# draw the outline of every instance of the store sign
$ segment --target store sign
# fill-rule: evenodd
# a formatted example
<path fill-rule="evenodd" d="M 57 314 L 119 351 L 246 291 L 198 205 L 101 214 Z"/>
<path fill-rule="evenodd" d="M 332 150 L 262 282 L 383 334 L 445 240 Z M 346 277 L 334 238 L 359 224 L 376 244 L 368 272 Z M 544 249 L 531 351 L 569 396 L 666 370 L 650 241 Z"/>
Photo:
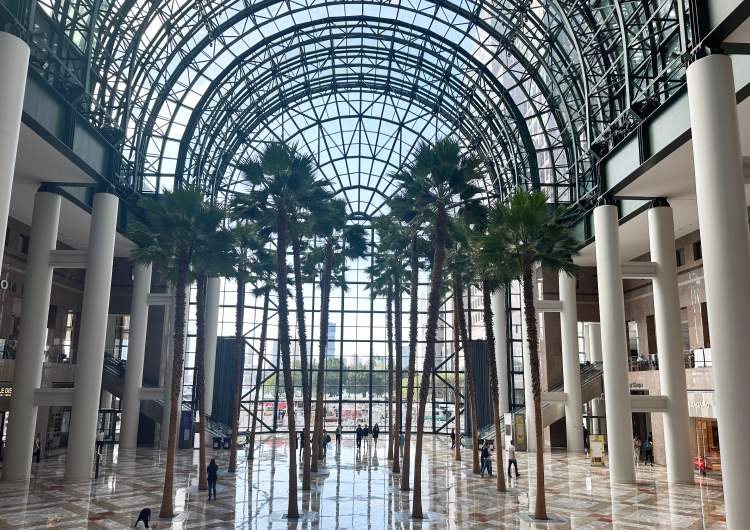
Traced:
<path fill-rule="evenodd" d="M 590 435 L 589 438 L 590 451 L 589 452 L 591 464 L 598 466 L 604 466 L 605 440 L 604 435 Z"/>
<path fill-rule="evenodd" d="M 689 417 L 716 418 L 716 415 L 714 403 L 714 391 L 688 391 L 688 399 Z"/>
<path fill-rule="evenodd" d="M 0 398 L 11 398 L 13 394 L 13 390 L 12 385 L 11 383 L 0 383 Z"/>

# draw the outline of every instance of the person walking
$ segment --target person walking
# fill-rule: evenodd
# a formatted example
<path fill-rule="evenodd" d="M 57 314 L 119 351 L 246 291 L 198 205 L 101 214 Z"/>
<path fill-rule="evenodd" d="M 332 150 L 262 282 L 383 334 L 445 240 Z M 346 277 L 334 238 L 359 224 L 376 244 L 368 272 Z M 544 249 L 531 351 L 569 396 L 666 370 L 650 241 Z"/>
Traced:
<path fill-rule="evenodd" d="M 212 458 L 207 468 L 208 494 L 208 500 L 212 500 L 211 499 L 213 493 L 213 499 L 216 500 L 216 487 L 218 475 L 218 466 L 213 458 Z"/>
<path fill-rule="evenodd" d="M 37 433 L 34 439 L 33 446 L 33 459 L 38 463 L 40 462 L 41 446 L 40 434 L 38 433 Z"/>
<path fill-rule="evenodd" d="M 299 440 L 300 440 L 299 447 L 299 452 L 300 458 L 302 457 L 305 441 L 304 430 L 301 430 Z"/>
<path fill-rule="evenodd" d="M 143 508 L 139 513 L 138 517 L 134 526 L 137 528 L 139 523 L 142 522 L 145 528 L 150 528 L 149 525 L 151 514 L 151 510 L 148 508 Z"/>
<path fill-rule="evenodd" d="M 642 446 L 644 454 L 644 465 L 650 464 L 652 468 L 654 465 L 654 460 L 653 455 L 654 447 L 653 438 L 651 433 L 649 433 L 647 440 Z"/>
<path fill-rule="evenodd" d="M 365 438 L 365 442 L 367 451 L 369 452 L 371 448 L 371 429 L 368 424 L 366 424 L 363 430 L 363 434 Z"/>
<path fill-rule="evenodd" d="M 331 440 L 331 437 L 324 429 L 322 438 L 323 448 L 323 458 L 324 460 L 327 456 L 327 448 Z"/>
<path fill-rule="evenodd" d="M 358 451 L 361 450 L 361 443 L 364 431 L 363 430 L 360 424 L 357 425 L 356 434 L 356 446 Z"/>
<path fill-rule="evenodd" d="M 515 467 L 515 477 L 519 477 L 520 475 L 518 471 L 516 456 L 515 452 L 516 450 L 513 439 L 512 438 L 507 448 L 508 458 L 508 464 L 507 471 L 508 477 L 511 477 L 511 466 Z"/>
<path fill-rule="evenodd" d="M 379 430 L 379 425 L 376 423 L 373 427 L 372 432 L 372 436 L 374 441 L 375 451 L 377 451 L 377 445 L 380 429 Z"/>
<path fill-rule="evenodd" d="M 455 430 L 452 428 L 450 433 L 451 445 L 451 449 L 453 449 L 455 448 L 456 438 Z"/>
<path fill-rule="evenodd" d="M 589 432 L 585 424 L 584 424 L 582 428 L 583 440 L 585 454 L 589 453 L 590 444 L 589 446 Z"/>
<path fill-rule="evenodd" d="M 491 453 L 489 448 L 489 444 L 486 440 L 481 449 L 481 461 L 480 476 L 483 477 L 486 470 L 490 477 L 492 476 L 491 461 Z"/>
<path fill-rule="evenodd" d="M 403 457 L 405 444 L 405 435 L 403 431 L 400 431 L 399 438 L 400 455 Z"/>
<path fill-rule="evenodd" d="M 335 430 L 335 435 L 337 449 L 341 444 L 341 442 L 342 428 L 340 423 Z"/>
<path fill-rule="evenodd" d="M 634 466 L 638 466 L 640 458 L 642 443 L 639 437 L 636 434 L 633 439 L 633 444 Z"/>

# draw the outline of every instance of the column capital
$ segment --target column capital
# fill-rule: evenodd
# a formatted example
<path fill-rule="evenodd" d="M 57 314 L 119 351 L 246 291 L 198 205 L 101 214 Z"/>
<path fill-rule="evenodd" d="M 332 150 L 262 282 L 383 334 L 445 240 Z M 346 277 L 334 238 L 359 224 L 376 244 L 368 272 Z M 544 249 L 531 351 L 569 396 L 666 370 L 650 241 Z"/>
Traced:
<path fill-rule="evenodd" d="M 650 201 L 649 205 L 649 209 L 663 207 L 671 208 L 671 206 L 668 201 L 665 197 L 658 197 L 660 198 L 655 198 Z"/>

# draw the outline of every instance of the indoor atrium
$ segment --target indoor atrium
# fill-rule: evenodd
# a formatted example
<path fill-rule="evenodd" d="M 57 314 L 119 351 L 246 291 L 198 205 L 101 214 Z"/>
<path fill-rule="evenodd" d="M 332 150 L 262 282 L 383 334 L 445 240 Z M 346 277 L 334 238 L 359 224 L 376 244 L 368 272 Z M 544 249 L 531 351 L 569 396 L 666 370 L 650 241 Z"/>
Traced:
<path fill-rule="evenodd" d="M 750 521 L 750 408 L 746 409 L 750 354 L 750 0 L 0 0 L 0 530 L 56 528 L 429 529 L 749 529 Z"/>

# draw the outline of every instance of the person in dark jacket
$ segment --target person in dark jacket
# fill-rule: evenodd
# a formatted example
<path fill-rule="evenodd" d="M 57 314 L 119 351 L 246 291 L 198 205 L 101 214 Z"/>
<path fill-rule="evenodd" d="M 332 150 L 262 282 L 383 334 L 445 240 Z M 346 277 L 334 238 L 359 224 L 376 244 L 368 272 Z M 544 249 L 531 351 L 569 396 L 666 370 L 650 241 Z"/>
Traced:
<path fill-rule="evenodd" d="M 357 450 L 361 450 L 361 443 L 363 435 L 363 430 L 360 424 L 358 424 L 356 431 L 356 444 Z"/>
<path fill-rule="evenodd" d="M 450 433 L 451 445 L 451 449 L 453 449 L 455 448 L 456 438 L 455 430 L 453 429 L 452 428 Z"/>
<path fill-rule="evenodd" d="M 299 443 L 299 453 L 301 459 L 305 442 L 304 430 L 300 430 Z"/>
<path fill-rule="evenodd" d="M 379 430 L 379 425 L 377 423 L 373 426 L 372 431 L 372 435 L 374 442 L 375 449 L 377 452 L 377 445 L 380 429 Z"/>
<path fill-rule="evenodd" d="M 491 461 L 491 453 L 489 447 L 489 443 L 486 441 L 481 450 L 481 463 L 480 476 L 483 477 L 486 470 L 490 477 L 492 476 Z"/>
<path fill-rule="evenodd" d="M 133 527 L 138 527 L 138 523 L 143 522 L 145 528 L 150 528 L 149 525 L 151 515 L 151 511 L 149 508 L 145 508 L 140 511 L 137 521 Z"/>
<path fill-rule="evenodd" d="M 213 499 L 216 500 L 216 486 L 217 480 L 218 466 L 215 462 L 215 459 L 212 458 L 207 468 L 208 494 L 208 498 L 210 501 L 213 492 Z"/>

